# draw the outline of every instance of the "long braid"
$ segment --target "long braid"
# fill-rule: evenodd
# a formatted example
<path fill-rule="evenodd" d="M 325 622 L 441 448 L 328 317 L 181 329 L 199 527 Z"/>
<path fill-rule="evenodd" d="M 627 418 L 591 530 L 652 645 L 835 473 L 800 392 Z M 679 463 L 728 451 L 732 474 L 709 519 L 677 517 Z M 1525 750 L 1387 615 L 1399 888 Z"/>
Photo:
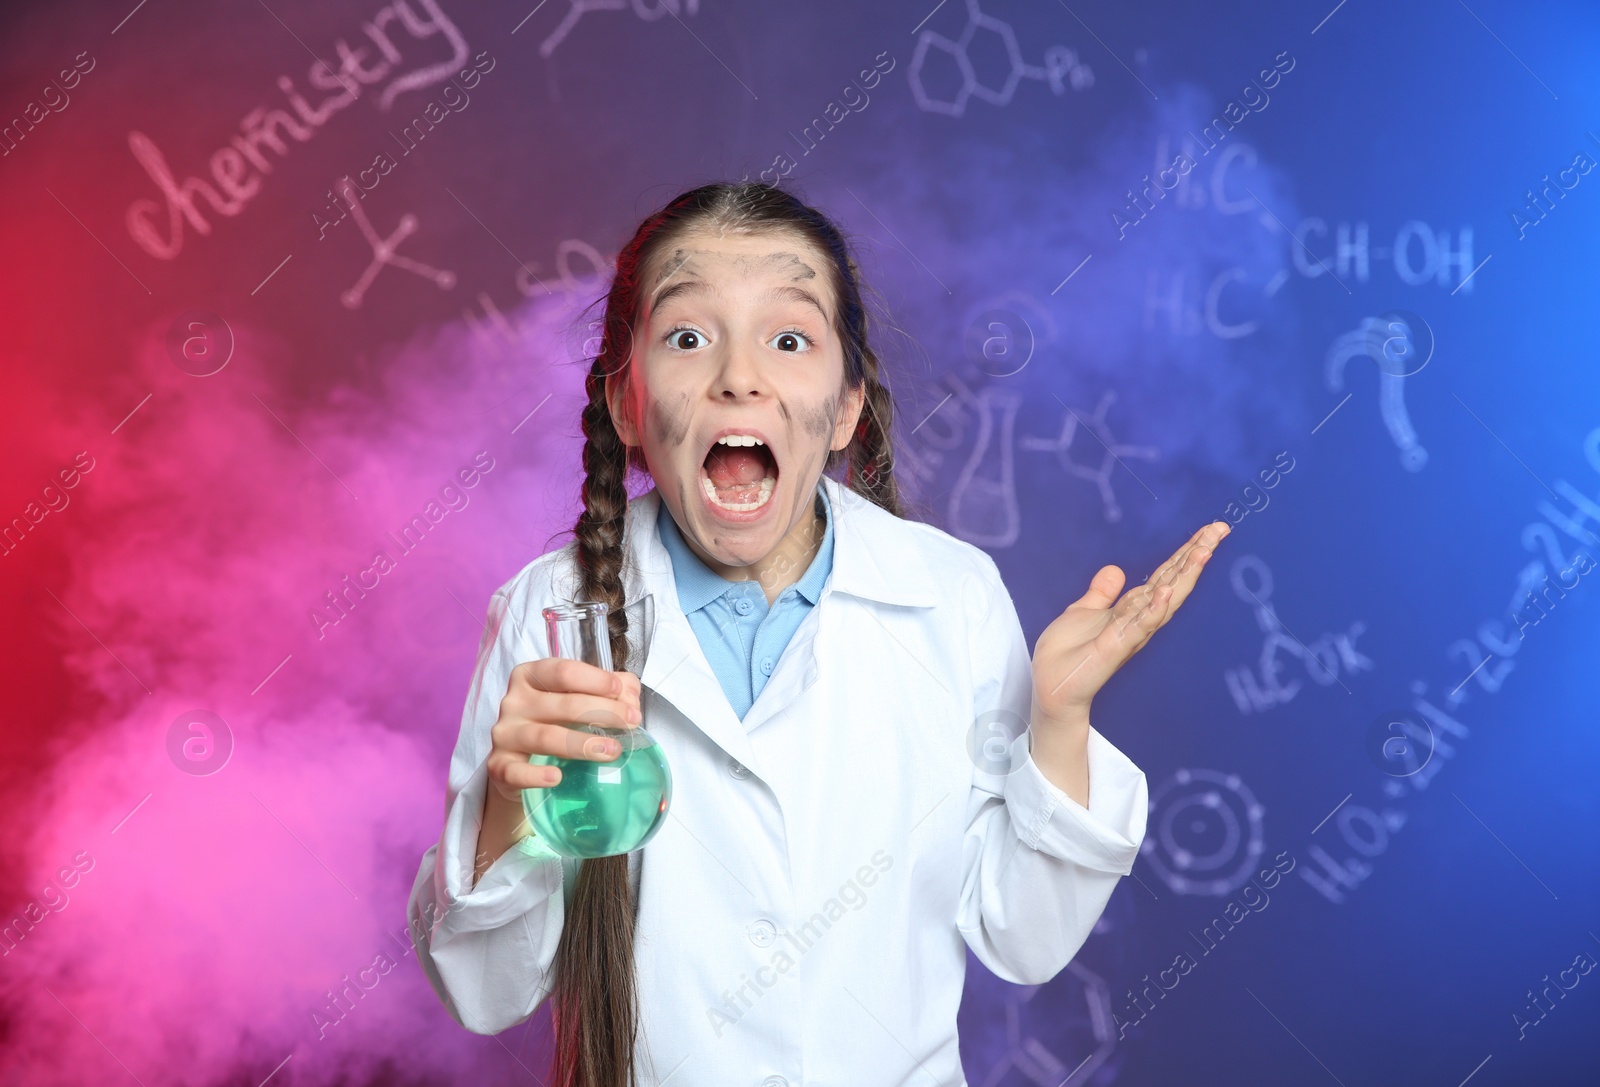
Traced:
<path fill-rule="evenodd" d="M 835 324 L 845 348 L 845 386 L 864 390 L 863 410 L 850 445 L 826 459 L 828 469 L 845 460 L 847 486 L 898 517 L 902 502 L 893 473 L 891 395 L 879 378 L 879 362 L 869 343 L 858 269 L 838 228 L 827 218 L 778 187 L 759 183 L 716 183 L 686 191 L 644 220 L 618 255 L 616 272 L 607 296 L 601 347 L 586 379 L 583 509 L 574 530 L 583 599 L 607 603 L 614 668 L 625 668 L 630 658 L 623 580 L 629 468 L 645 468 L 641 452 L 622 443 L 607 405 L 606 380 L 628 380 L 634 322 L 641 315 L 641 270 L 674 239 L 695 228 L 747 231 L 774 229 L 797 232 L 829 255 L 829 278 L 839 305 Z M 626 855 L 583 860 L 557 948 L 552 995 L 555 1035 L 552 1081 L 554 1087 L 635 1087 L 633 1051 L 639 1025 L 634 962 L 634 909 Z"/>
<path fill-rule="evenodd" d="M 634 910 L 626 854 L 581 860 L 570 908 L 564 920 L 556 955 L 554 995 L 555 1047 L 553 1075 L 555 1087 L 630 1087 L 634 1083 L 633 1048 L 638 1023 L 634 960 Z M 582 490 L 584 508 L 576 527 L 576 557 L 581 576 L 581 599 L 607 604 L 613 666 L 622 670 L 629 656 L 622 571 L 627 503 L 628 450 L 617 433 L 605 399 L 606 362 L 611 353 L 602 350 L 585 382 L 589 400 L 582 414 L 585 479 Z"/>
<path fill-rule="evenodd" d="M 583 599 L 607 604 L 613 666 L 619 669 L 626 667 L 628 648 L 622 570 L 627 502 L 627 449 L 617 433 L 605 397 L 603 372 L 598 359 L 595 368 L 585 380 L 589 401 L 582 414 L 582 426 L 586 440 L 582 458 L 586 476 L 582 491 L 584 508 L 576 527 L 577 559 L 582 576 Z"/>

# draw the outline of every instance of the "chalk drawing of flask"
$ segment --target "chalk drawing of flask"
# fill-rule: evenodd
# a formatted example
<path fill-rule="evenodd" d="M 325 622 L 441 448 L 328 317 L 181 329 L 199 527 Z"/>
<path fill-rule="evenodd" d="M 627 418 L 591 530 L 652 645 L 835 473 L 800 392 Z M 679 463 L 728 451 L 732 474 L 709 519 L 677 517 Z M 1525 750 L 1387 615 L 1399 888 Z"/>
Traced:
<path fill-rule="evenodd" d="M 977 396 L 978 429 L 973 450 L 955 482 L 949 502 L 948 515 L 952 533 L 967 541 L 980 546 L 1004 547 L 1012 545 L 1020 537 L 1020 517 L 1014 477 L 1014 422 L 1021 400 L 1018 395 L 985 388 Z"/>

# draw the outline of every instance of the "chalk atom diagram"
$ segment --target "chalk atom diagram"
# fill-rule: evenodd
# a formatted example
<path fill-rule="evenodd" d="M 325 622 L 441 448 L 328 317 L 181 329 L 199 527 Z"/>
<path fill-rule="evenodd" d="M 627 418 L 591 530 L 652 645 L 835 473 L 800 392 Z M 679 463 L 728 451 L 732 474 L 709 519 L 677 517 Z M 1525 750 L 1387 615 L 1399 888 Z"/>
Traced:
<path fill-rule="evenodd" d="M 1147 460 L 1157 460 L 1160 451 L 1152 447 L 1119 444 L 1106 423 L 1106 417 L 1115 398 L 1115 390 L 1106 390 L 1093 414 L 1087 419 L 1067 408 L 1060 433 L 1054 438 L 1025 437 L 1019 440 L 1022 449 L 1054 453 L 1064 471 L 1073 476 L 1095 483 L 1101 495 L 1105 519 L 1112 523 L 1120 522 L 1123 513 L 1111 484 L 1111 474 L 1123 458 L 1132 457 Z M 1072 448 L 1082 428 L 1094 442 L 1089 455 L 1099 452 L 1098 464 L 1080 463 L 1074 458 Z"/>
<path fill-rule="evenodd" d="M 998 106 L 1006 106 L 1023 78 L 1048 81 L 1054 94 L 1061 95 L 1069 84 L 1074 91 L 1082 91 L 1094 85 L 1093 71 L 1080 61 L 1075 50 L 1057 44 L 1046 49 L 1043 66 L 1025 64 L 1013 29 L 1008 23 L 982 13 L 978 0 L 966 0 L 968 19 L 960 35 L 954 40 L 928 30 L 920 32 L 908 75 L 916 103 L 922 110 L 961 117 L 971 97 Z M 990 69 L 980 79 L 972 53 L 988 58 L 1002 53 L 1007 67 L 1003 73 L 995 70 L 992 62 L 985 65 Z M 949 101 L 929 92 L 925 73 L 935 76 L 941 85 L 960 84 Z"/>
<path fill-rule="evenodd" d="M 1264 848 L 1263 808 L 1238 775 L 1200 769 L 1180 768 L 1151 795 L 1147 834 L 1139 850 L 1167 886 L 1177 893 L 1221 897 L 1248 881 Z"/>

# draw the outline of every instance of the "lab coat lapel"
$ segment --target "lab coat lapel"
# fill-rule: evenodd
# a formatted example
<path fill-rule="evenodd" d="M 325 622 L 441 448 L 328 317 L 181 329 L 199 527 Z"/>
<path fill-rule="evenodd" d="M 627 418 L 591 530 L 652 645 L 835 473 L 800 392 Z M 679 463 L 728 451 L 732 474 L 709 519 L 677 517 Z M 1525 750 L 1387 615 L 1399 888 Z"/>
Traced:
<path fill-rule="evenodd" d="M 929 607 L 937 602 L 937 588 L 929 577 L 921 553 L 907 546 L 910 540 L 899 520 L 826 475 L 819 481 L 827 493 L 834 524 L 833 565 L 818 602 L 798 628 L 777 667 L 741 724 L 748 735 L 799 701 L 817 680 L 824 660 L 830 653 L 849 652 L 848 646 L 833 647 L 839 603 L 829 603 L 829 597 L 837 592 L 876 603 L 909 607 Z M 884 567 L 887 563 L 895 569 L 893 577 Z"/>
<path fill-rule="evenodd" d="M 821 616 L 814 607 L 796 631 L 780 658 L 777 666 L 743 720 L 742 728 L 747 736 L 779 713 L 791 707 L 817 680 L 819 673 L 815 650 L 815 638 Z"/>
<path fill-rule="evenodd" d="M 630 634 L 637 630 L 644 663 L 640 678 L 642 685 L 669 703 L 690 723 L 743 765 L 751 765 L 753 758 L 746 731 L 730 704 L 679 604 L 670 558 L 655 530 L 660 497 L 654 488 L 630 503 L 625 537 L 630 561 L 624 567 L 624 588 L 630 620 Z M 646 718 L 644 726 L 651 729 L 653 723 Z M 632 625 L 636 615 L 643 621 Z"/>

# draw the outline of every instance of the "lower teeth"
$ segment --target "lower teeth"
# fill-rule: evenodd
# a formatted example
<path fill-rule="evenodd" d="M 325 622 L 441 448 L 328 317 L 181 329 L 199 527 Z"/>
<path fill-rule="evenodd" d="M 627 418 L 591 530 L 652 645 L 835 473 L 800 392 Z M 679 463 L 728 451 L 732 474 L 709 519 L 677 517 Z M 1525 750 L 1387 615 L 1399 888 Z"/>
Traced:
<path fill-rule="evenodd" d="M 770 498 L 775 485 L 775 479 L 769 476 L 762 479 L 755 487 L 755 496 L 752 500 L 743 502 L 728 502 L 721 499 L 709 477 L 701 475 L 702 488 L 709 500 L 718 507 L 732 512 L 746 512 L 758 509 L 765 505 Z M 749 492 L 750 485 L 746 485 L 738 489 Z"/>

